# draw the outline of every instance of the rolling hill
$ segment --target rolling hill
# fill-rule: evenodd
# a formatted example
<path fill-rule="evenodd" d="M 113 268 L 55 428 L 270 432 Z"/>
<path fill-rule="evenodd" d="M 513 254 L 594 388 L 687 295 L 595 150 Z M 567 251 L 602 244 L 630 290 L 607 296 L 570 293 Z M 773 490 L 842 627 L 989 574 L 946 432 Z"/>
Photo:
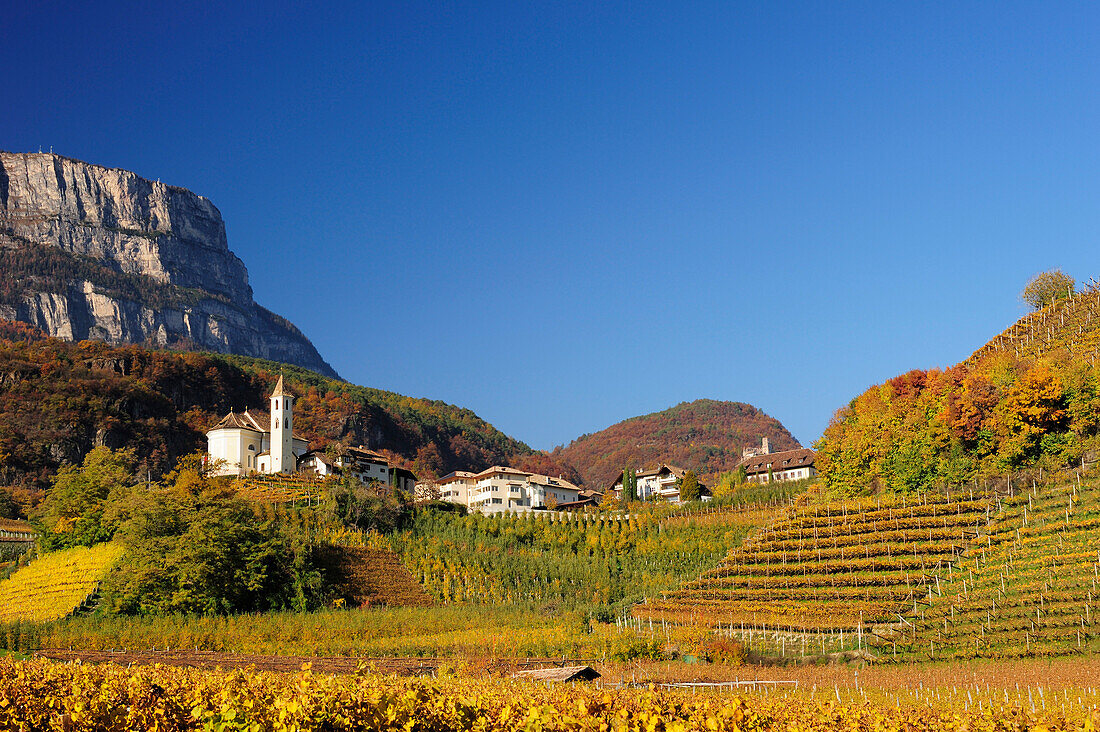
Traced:
<path fill-rule="evenodd" d="M 635 467 L 654 465 L 659 462 L 671 463 L 706 475 L 732 470 L 741 458 L 743 447 L 759 445 L 763 437 L 768 437 L 773 451 L 795 449 L 801 446 L 780 422 L 750 404 L 701 399 L 683 403 L 666 410 L 625 420 L 598 432 L 579 437 L 568 445 L 556 447 L 550 456 L 576 467 L 588 487 L 603 488 L 626 466 Z"/>
<path fill-rule="evenodd" d="M 1100 348 L 1100 290 L 1093 289 L 1057 301 L 1022 318 L 957 365 L 944 370 L 915 370 L 868 389 L 839 411 L 818 444 L 818 466 L 827 487 L 848 492 L 921 490 L 934 485 L 959 484 L 1041 466 L 1049 469 L 1092 461 L 1100 442 L 1100 373 L 1095 360 Z"/>

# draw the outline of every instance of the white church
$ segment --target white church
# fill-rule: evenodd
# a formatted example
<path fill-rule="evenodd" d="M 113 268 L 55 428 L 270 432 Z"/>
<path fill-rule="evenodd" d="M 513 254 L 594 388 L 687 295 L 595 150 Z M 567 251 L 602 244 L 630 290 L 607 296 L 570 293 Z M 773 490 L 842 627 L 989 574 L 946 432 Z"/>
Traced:
<path fill-rule="evenodd" d="M 339 456 L 328 456 L 324 450 L 309 451 L 309 441 L 293 432 L 293 412 L 294 396 L 286 389 L 281 375 L 270 398 L 270 413 L 247 410 L 241 413 L 231 412 L 207 432 L 208 443 L 207 460 L 217 466 L 213 474 L 241 477 L 254 473 L 269 474 L 308 472 L 321 476 L 340 474 L 354 477 L 365 483 L 380 483 L 412 494 L 417 477 L 406 469 L 391 464 L 385 456 L 363 447 L 345 448 Z"/>
<path fill-rule="evenodd" d="M 270 396 L 270 414 L 248 410 L 241 413 L 231 412 L 206 433 L 208 440 L 208 460 L 223 461 L 214 474 L 223 475 L 243 476 L 254 472 L 268 474 L 296 472 L 299 458 L 308 451 L 309 442 L 293 432 L 293 396 L 285 389 L 282 375 Z"/>

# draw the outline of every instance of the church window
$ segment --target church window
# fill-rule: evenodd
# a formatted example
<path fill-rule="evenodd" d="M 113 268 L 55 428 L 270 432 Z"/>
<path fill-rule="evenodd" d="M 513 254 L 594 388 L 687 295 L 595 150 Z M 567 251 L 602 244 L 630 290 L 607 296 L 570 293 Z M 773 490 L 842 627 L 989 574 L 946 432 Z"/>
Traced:
<path fill-rule="evenodd" d="M 288 429 L 289 429 L 289 418 L 286 418 L 284 422 L 284 427 Z"/>
<path fill-rule="evenodd" d="M 277 399 L 275 402 L 275 409 L 278 410 L 279 408 L 279 402 Z"/>

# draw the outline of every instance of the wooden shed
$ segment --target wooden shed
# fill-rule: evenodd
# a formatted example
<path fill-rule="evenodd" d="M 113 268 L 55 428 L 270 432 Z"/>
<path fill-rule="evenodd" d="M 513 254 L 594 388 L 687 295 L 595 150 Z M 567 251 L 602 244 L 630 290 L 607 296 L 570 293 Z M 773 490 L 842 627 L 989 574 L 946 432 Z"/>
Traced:
<path fill-rule="evenodd" d="M 516 672 L 515 678 L 549 681 L 569 682 L 576 681 L 590 681 L 602 676 L 590 666 L 573 666 L 571 667 L 534 669 Z"/>

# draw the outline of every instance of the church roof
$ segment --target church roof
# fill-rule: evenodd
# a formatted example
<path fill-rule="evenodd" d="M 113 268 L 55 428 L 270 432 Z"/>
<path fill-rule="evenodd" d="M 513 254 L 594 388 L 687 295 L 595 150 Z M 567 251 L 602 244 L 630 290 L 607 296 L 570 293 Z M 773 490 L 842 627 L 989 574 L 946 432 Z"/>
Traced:
<path fill-rule="evenodd" d="M 284 384 L 283 376 L 280 375 L 277 383 L 271 395 L 271 398 L 277 397 L 288 396 L 294 397 L 286 390 Z"/>
<path fill-rule="evenodd" d="M 261 424 L 253 414 L 248 409 L 244 412 L 239 414 L 232 411 L 216 424 L 209 432 L 222 429 L 243 429 L 263 433 L 270 431 L 265 427 L 266 420 Z"/>
<path fill-rule="evenodd" d="M 232 411 L 207 432 L 208 436 L 212 432 L 223 429 L 242 429 L 264 434 L 270 434 L 270 414 L 266 412 L 250 410 L 246 410 L 240 414 Z M 291 438 L 309 443 L 307 439 L 293 430 Z"/>

